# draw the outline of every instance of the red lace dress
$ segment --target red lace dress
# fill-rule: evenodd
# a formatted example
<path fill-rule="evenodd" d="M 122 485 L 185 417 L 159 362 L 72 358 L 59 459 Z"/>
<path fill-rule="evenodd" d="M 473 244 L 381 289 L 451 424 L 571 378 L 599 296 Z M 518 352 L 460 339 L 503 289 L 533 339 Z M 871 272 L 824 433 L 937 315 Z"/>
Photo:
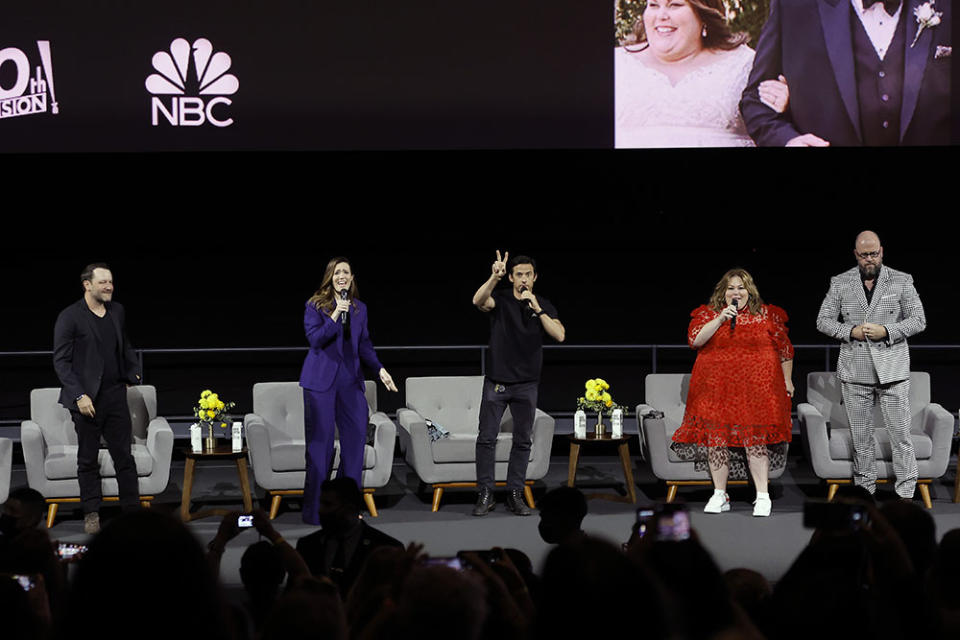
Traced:
<path fill-rule="evenodd" d="M 700 348 L 692 372 L 683 422 L 673 435 L 673 450 L 683 459 L 694 459 L 698 469 L 707 469 L 707 447 L 731 447 L 730 458 L 730 478 L 746 478 L 747 471 L 742 448 L 766 445 L 772 469 L 785 465 L 785 443 L 792 439 L 791 404 L 783 377 L 782 362 L 793 359 L 794 354 L 786 326 L 787 314 L 779 307 L 764 304 L 757 315 L 741 310 L 734 330 L 728 321 Z M 703 304 L 692 312 L 687 336 L 690 346 L 703 327 L 720 313 Z"/>

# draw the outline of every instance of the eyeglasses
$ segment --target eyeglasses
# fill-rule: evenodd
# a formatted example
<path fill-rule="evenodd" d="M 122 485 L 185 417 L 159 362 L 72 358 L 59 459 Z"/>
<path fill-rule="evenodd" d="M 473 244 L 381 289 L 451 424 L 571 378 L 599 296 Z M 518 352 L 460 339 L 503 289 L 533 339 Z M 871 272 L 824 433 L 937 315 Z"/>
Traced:
<path fill-rule="evenodd" d="M 869 259 L 878 258 L 880 255 L 880 251 L 873 251 L 869 252 L 856 252 L 857 256 L 862 259 Z"/>

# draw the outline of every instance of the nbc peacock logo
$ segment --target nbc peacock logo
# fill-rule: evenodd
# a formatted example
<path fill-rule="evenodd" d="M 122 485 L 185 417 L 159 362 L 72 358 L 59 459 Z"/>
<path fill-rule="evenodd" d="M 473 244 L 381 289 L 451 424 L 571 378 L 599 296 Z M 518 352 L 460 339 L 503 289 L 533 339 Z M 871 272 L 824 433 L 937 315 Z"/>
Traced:
<path fill-rule="evenodd" d="M 155 53 L 152 59 L 153 73 L 146 78 L 145 86 L 152 96 L 151 101 L 152 126 L 158 126 L 162 116 L 171 126 L 201 126 L 208 122 L 217 127 L 227 127 L 233 124 L 233 118 L 225 116 L 225 110 L 233 103 L 229 97 L 237 92 L 239 85 L 237 77 L 229 72 L 232 64 L 231 57 L 225 52 L 214 52 L 213 46 L 209 40 L 202 38 L 195 40 L 192 45 L 184 38 L 177 38 L 171 42 L 169 50 Z"/>

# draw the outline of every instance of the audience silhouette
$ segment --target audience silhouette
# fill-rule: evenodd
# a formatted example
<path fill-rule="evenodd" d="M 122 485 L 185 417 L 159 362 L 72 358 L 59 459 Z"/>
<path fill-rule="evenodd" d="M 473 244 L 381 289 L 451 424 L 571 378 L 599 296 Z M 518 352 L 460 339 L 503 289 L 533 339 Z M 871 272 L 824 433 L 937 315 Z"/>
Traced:
<path fill-rule="evenodd" d="M 463 550 L 456 558 L 430 558 L 421 544 L 401 545 L 359 518 L 363 498 L 352 479 L 324 484 L 321 514 L 326 529 L 302 538 L 295 551 L 259 509 L 252 514 L 252 528 L 263 538 L 244 549 L 239 570 L 246 600 L 232 606 L 219 579 L 220 560 L 228 542 L 242 533 L 236 512 L 226 515 L 207 549 L 183 523 L 157 509 L 140 509 L 115 516 L 89 542 L 87 550 L 69 561 L 58 558 L 55 544 L 42 527 L 43 497 L 16 490 L 6 505 L 0 528 L 0 611 L 5 640 L 63 640 L 90 633 L 102 638 L 245 640 L 294 640 L 318 638 L 334 640 L 551 640 L 555 638 L 589 638 L 610 629 L 627 629 L 644 640 L 729 638 L 786 640 L 863 635 L 881 639 L 914 636 L 946 639 L 960 636 L 960 528 L 947 533 L 938 545 L 934 520 L 926 510 L 905 501 L 887 501 L 878 508 L 870 495 L 846 488 L 834 504 L 855 507 L 867 517 L 848 526 L 822 524 L 776 585 L 749 567 L 722 572 L 693 529 L 635 525 L 624 547 L 583 532 L 586 502 L 580 491 L 564 487 L 547 493 L 541 501 L 541 535 L 552 547 L 538 575 L 528 557 L 516 549 Z M 339 549 L 345 552 L 346 571 L 327 576 Z"/>

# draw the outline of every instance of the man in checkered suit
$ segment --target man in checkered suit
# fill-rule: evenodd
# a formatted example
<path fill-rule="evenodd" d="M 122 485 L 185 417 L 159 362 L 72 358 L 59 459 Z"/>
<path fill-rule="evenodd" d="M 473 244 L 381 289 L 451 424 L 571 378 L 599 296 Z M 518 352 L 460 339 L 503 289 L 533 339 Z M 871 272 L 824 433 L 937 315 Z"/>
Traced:
<path fill-rule="evenodd" d="M 910 434 L 911 414 L 909 406 L 910 366 L 907 338 L 925 330 L 926 321 L 923 307 L 910 275 L 883 265 L 883 250 L 877 235 L 869 230 L 857 236 L 854 253 L 859 266 L 833 277 L 817 318 L 817 328 L 823 333 L 841 341 L 837 372 L 849 421 L 854 449 L 854 481 L 874 494 L 877 476 L 873 418 L 874 408 L 878 403 L 891 441 L 897 495 L 912 499 L 917 479 L 917 462 Z"/>

